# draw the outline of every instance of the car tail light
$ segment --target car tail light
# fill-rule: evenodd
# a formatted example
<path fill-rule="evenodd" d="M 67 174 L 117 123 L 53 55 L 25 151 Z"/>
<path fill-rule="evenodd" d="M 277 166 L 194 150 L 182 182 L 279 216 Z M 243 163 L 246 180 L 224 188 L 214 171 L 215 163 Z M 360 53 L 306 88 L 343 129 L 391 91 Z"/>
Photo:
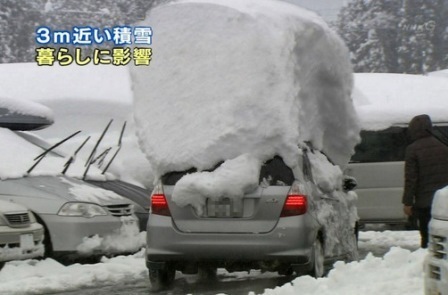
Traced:
<path fill-rule="evenodd" d="M 283 207 L 280 217 L 284 217 L 302 215 L 306 213 L 307 211 L 307 199 L 306 195 L 305 195 L 300 192 L 298 183 L 294 183 L 291 188 L 288 194 Z"/>
<path fill-rule="evenodd" d="M 151 213 L 153 214 L 167 216 L 171 216 L 167 201 L 161 185 L 157 185 L 154 190 L 151 197 Z"/>

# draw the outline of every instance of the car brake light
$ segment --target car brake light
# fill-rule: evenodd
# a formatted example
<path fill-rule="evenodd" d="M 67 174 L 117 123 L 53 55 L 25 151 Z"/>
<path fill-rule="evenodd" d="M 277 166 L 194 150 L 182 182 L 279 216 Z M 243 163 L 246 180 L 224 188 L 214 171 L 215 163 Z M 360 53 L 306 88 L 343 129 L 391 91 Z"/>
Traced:
<path fill-rule="evenodd" d="M 281 213 L 281 217 L 284 217 L 293 216 L 305 214 L 307 211 L 307 201 L 306 196 L 302 195 L 289 195 L 286 200 Z"/>
<path fill-rule="evenodd" d="M 154 214 L 166 216 L 171 216 L 167 201 L 165 195 L 162 190 L 161 187 L 157 187 L 154 191 L 151 197 L 151 213 Z"/>
<path fill-rule="evenodd" d="M 306 213 L 307 211 L 307 197 L 299 192 L 299 187 L 298 183 L 294 183 L 291 188 L 290 192 L 288 194 L 283 207 L 280 217 L 284 217 L 302 215 Z"/>

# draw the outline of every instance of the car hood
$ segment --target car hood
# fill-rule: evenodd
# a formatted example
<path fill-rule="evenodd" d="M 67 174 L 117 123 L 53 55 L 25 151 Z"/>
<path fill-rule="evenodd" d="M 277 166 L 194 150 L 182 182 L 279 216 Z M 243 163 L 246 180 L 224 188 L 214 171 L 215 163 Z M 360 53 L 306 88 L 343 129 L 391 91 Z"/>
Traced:
<path fill-rule="evenodd" d="M 83 181 L 65 176 L 35 176 L 31 177 L 25 177 L 18 179 L 12 179 L 2 180 L 2 184 L 0 190 L 1 195 L 32 197 L 35 199 L 43 199 L 61 203 L 72 202 L 85 202 L 94 203 L 105 206 L 119 204 L 129 204 L 127 200 L 113 192 L 102 189 L 91 185 Z"/>
<path fill-rule="evenodd" d="M 8 201 L 4 201 L 0 200 L 0 213 L 22 212 L 27 212 L 28 210 L 28 209 L 18 204 Z"/>

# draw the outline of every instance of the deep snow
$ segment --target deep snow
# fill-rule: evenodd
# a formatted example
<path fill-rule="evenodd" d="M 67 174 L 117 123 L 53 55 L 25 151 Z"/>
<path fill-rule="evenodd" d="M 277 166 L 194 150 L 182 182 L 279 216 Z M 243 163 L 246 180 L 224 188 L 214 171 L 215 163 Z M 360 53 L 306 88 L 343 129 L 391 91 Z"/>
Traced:
<path fill-rule="evenodd" d="M 297 278 L 292 282 L 296 287 L 287 284 L 274 290 L 266 290 L 264 294 L 277 294 L 286 295 L 299 293 L 304 295 L 315 294 L 345 295 L 349 294 L 358 295 L 397 294 L 416 295 L 423 295 L 423 260 L 427 250 L 419 249 L 419 235 L 417 231 L 398 232 L 394 231 L 368 231 L 360 233 L 359 247 L 361 252 L 383 253 L 384 249 L 393 248 L 382 258 L 369 255 L 359 262 L 344 263 L 339 261 L 327 277 L 318 279 L 307 276 Z M 109 259 L 103 258 L 101 263 L 90 265 L 83 265 L 77 264 L 65 266 L 51 259 L 18 261 L 8 262 L 0 272 L 0 294 L 16 295 L 21 294 L 47 294 L 51 292 L 78 290 L 89 287 L 127 284 L 141 280 L 147 281 L 147 271 L 144 260 L 144 249 L 136 254 L 128 256 L 121 256 Z M 228 280 L 233 280 L 236 274 L 237 280 L 256 276 L 260 276 L 260 272 L 254 271 L 249 274 L 242 272 L 230 275 Z M 227 281 L 225 270 L 219 270 Z M 270 276 L 276 276 L 273 272 Z M 398 248 L 393 246 L 402 246 Z"/>

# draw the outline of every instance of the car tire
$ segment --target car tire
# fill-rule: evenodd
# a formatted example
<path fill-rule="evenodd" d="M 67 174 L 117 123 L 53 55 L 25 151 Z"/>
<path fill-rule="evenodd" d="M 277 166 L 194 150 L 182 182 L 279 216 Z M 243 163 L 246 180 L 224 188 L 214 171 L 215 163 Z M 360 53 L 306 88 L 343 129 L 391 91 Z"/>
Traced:
<path fill-rule="evenodd" d="M 157 291 L 162 290 L 169 287 L 173 283 L 175 276 L 175 269 L 171 267 L 166 266 L 165 268 L 161 269 L 149 269 L 149 273 L 150 289 L 152 291 Z"/>
<path fill-rule="evenodd" d="M 316 239 L 313 245 L 313 266 L 311 271 L 311 275 L 316 278 L 319 278 L 324 276 L 325 272 L 325 263 L 324 265 L 325 260 L 323 244 L 320 238 L 316 238 Z"/>

